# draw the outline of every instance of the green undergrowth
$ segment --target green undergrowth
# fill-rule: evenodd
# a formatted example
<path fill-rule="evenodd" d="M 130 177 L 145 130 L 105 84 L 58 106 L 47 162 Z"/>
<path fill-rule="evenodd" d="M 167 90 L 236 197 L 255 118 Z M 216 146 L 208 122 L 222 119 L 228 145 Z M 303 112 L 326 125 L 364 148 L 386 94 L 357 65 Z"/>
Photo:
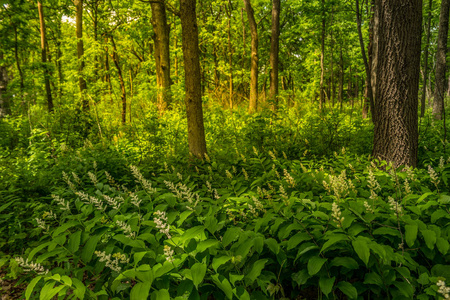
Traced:
<path fill-rule="evenodd" d="M 449 249 L 450 227 L 450 198 L 448 184 L 450 162 L 445 158 L 430 161 L 429 169 L 394 169 L 382 163 L 370 161 L 369 157 L 346 153 L 344 148 L 326 160 L 288 159 L 286 153 L 273 150 L 261 152 L 256 147 L 251 154 L 238 153 L 227 164 L 209 157 L 203 162 L 190 161 L 186 164 L 165 164 L 142 173 L 136 166 L 121 168 L 126 163 L 119 160 L 115 166 L 96 162 L 95 156 L 82 155 L 73 157 L 74 163 L 61 166 L 61 174 L 49 194 L 26 203 L 13 194 L 2 193 L 3 204 L 0 208 L 1 247 L 3 254 L 0 264 L 8 267 L 8 275 L 28 284 L 24 295 L 26 299 L 109 299 L 278 299 L 443 299 L 445 292 L 444 282 L 450 283 L 450 258 Z"/>

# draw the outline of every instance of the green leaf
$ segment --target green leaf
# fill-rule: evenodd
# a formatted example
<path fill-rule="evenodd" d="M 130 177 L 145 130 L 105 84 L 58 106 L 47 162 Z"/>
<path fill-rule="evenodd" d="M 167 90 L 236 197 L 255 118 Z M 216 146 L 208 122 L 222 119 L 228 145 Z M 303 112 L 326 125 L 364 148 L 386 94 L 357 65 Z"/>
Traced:
<path fill-rule="evenodd" d="M 440 252 L 444 255 L 446 255 L 448 253 L 450 246 L 448 241 L 441 237 L 438 237 L 436 241 L 436 245 L 439 251 Z"/>
<path fill-rule="evenodd" d="M 165 261 L 163 265 L 159 264 L 153 266 L 152 270 L 154 274 L 154 277 L 155 279 L 162 276 L 170 271 L 174 268 L 173 264 L 167 261 Z"/>
<path fill-rule="evenodd" d="M 30 261 L 33 260 L 34 255 L 46 247 L 54 243 L 51 241 L 49 242 L 44 243 L 40 245 L 39 245 L 31 251 L 30 252 L 28 256 L 28 260 Z"/>
<path fill-rule="evenodd" d="M 331 236 L 328 240 L 328 241 L 324 243 L 320 252 L 321 253 L 323 252 L 330 247 L 340 241 L 347 240 L 348 240 L 347 236 L 340 234 L 333 234 L 335 235 L 331 235 Z"/>
<path fill-rule="evenodd" d="M 229 273 L 229 275 L 230 281 L 233 286 L 235 286 L 235 282 L 237 281 L 241 281 L 244 277 L 244 275 L 240 275 Z"/>
<path fill-rule="evenodd" d="M 81 231 L 76 231 L 76 232 L 70 235 L 69 240 L 67 247 L 67 248 L 73 255 L 79 249 L 81 238 Z"/>
<path fill-rule="evenodd" d="M 163 289 L 153 292 L 153 294 L 157 300 L 170 300 L 170 295 L 168 290 L 166 289 Z M 145 298 L 140 298 L 143 299 L 147 299 Z"/>
<path fill-rule="evenodd" d="M 75 226 L 79 224 L 79 222 L 77 221 L 70 221 L 55 229 L 55 230 L 52 235 L 54 237 L 55 237 L 64 232 L 70 228 Z"/>
<path fill-rule="evenodd" d="M 368 273 L 365 275 L 364 284 L 373 284 L 381 287 L 382 285 L 383 287 L 383 281 L 381 277 L 378 273 L 372 272 L 373 273 Z"/>
<path fill-rule="evenodd" d="M 342 266 L 348 269 L 358 269 L 359 267 L 359 263 L 358 265 L 357 261 L 352 258 L 348 257 L 337 257 L 333 259 L 330 264 L 330 267 L 341 266 Z"/>
<path fill-rule="evenodd" d="M 324 277 L 320 277 L 319 282 L 319 286 L 322 292 L 327 296 L 332 291 L 335 279 L 335 277 L 330 278 Z"/>
<path fill-rule="evenodd" d="M 224 247 L 228 246 L 228 245 L 239 237 L 240 229 L 240 228 L 235 227 L 232 227 L 228 228 L 223 237 L 222 242 L 222 243 Z"/>
<path fill-rule="evenodd" d="M 225 294 L 227 298 L 231 300 L 233 297 L 233 290 L 229 281 L 223 275 L 217 274 L 215 274 L 211 276 L 213 280 L 217 287 L 219 287 Z"/>
<path fill-rule="evenodd" d="M 418 225 L 416 224 L 412 224 L 414 225 L 406 225 L 405 228 L 405 238 L 406 242 L 409 247 L 412 247 L 417 238 L 418 229 Z"/>
<path fill-rule="evenodd" d="M 213 260 L 212 265 L 213 269 L 217 272 L 217 270 L 220 266 L 224 264 L 230 260 L 231 260 L 231 257 L 229 256 L 222 256 L 220 257 L 215 257 Z"/>
<path fill-rule="evenodd" d="M 434 211 L 431 216 L 431 222 L 434 223 L 443 217 L 448 216 L 448 214 L 445 210 L 441 209 L 437 209 L 439 210 Z"/>
<path fill-rule="evenodd" d="M 100 239 L 101 239 L 101 235 L 94 235 L 96 236 L 91 236 L 83 248 L 81 255 L 82 260 L 86 263 L 91 261 L 93 253 L 95 252 L 97 245 Z"/>
<path fill-rule="evenodd" d="M 369 260 L 370 254 L 370 249 L 367 243 L 367 240 L 364 239 L 360 237 L 358 237 L 354 242 L 353 240 L 352 245 L 359 258 L 367 265 Z"/>
<path fill-rule="evenodd" d="M 311 238 L 307 233 L 301 232 L 296 234 L 288 240 L 287 250 L 290 250 L 296 247 L 302 242 L 305 241 L 310 240 Z"/>
<path fill-rule="evenodd" d="M 151 286 L 151 283 L 149 282 L 138 282 L 132 289 L 130 295 L 130 300 L 136 300 L 147 299 L 148 297 Z"/>
<path fill-rule="evenodd" d="M 391 228 L 383 227 L 375 229 L 372 233 L 375 235 L 389 235 L 393 236 L 400 237 L 400 234 L 398 230 Z"/>
<path fill-rule="evenodd" d="M 426 273 L 421 273 L 423 274 L 420 274 L 418 279 L 417 282 L 422 285 L 426 285 L 430 282 L 429 277 L 430 276 Z"/>
<path fill-rule="evenodd" d="M 73 284 L 75 287 L 75 289 L 73 291 L 76 296 L 80 299 L 83 300 L 86 290 L 86 286 L 78 279 L 74 277 L 73 279 L 72 277 Z"/>
<path fill-rule="evenodd" d="M 247 285 L 249 285 L 251 284 L 260 276 L 261 272 L 264 268 L 265 264 L 267 263 L 268 259 L 260 259 L 254 263 L 250 271 L 245 276 L 245 280 Z"/>
<path fill-rule="evenodd" d="M 278 242 L 274 239 L 272 238 L 268 238 L 270 239 L 265 239 L 265 243 L 268 247 L 274 254 L 278 254 L 278 253 L 280 249 Z"/>
<path fill-rule="evenodd" d="M 128 237 L 123 234 L 118 234 L 112 237 L 116 240 L 127 246 L 129 246 L 135 248 L 145 248 L 145 242 L 141 240 L 134 240 L 129 237 Z"/>
<path fill-rule="evenodd" d="M 191 268 L 191 273 L 193 282 L 196 288 L 198 289 L 198 285 L 202 282 L 206 274 L 207 267 L 205 264 L 199 263 L 195 263 Z"/>
<path fill-rule="evenodd" d="M 40 300 L 50 300 L 58 293 L 63 289 L 68 287 L 64 286 L 66 285 L 60 285 L 56 287 L 54 287 L 54 286 L 56 282 L 54 281 L 49 281 L 42 289 L 40 295 Z"/>
<path fill-rule="evenodd" d="M 357 299 L 358 295 L 358 293 L 356 289 L 353 285 L 348 282 L 344 281 L 342 281 L 338 283 L 337 286 L 345 295 L 351 299 Z"/>
<path fill-rule="evenodd" d="M 314 275 L 319 272 L 323 265 L 327 260 L 326 258 L 322 258 L 317 256 L 315 256 L 308 261 L 307 267 L 309 275 Z"/>
<path fill-rule="evenodd" d="M 38 276 L 34 278 L 33 278 L 29 284 L 28 285 L 26 289 L 25 294 L 26 300 L 28 300 L 32 294 L 33 290 L 36 285 L 42 278 L 42 276 Z"/>
<path fill-rule="evenodd" d="M 197 237 L 198 235 L 203 234 L 205 227 L 203 226 L 196 226 L 194 227 L 189 229 L 182 235 L 181 240 L 184 243 L 188 241 L 193 238 Z"/>
<path fill-rule="evenodd" d="M 436 244 L 437 237 L 436 239 L 436 233 L 432 230 L 421 230 L 421 232 L 424 238 L 426 244 L 429 249 L 434 249 L 434 245 Z"/>

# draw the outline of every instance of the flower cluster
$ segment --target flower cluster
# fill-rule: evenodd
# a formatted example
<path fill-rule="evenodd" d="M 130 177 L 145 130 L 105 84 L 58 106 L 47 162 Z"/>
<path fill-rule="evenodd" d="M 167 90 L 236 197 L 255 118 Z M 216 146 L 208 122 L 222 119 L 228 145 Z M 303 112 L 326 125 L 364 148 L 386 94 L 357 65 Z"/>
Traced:
<path fill-rule="evenodd" d="M 447 287 L 445 281 L 440 280 L 435 284 L 439 287 L 438 292 L 438 293 L 442 294 L 445 299 L 450 299 L 450 287 Z"/>
<path fill-rule="evenodd" d="M 62 172 L 63 178 L 63 179 L 67 184 L 72 191 L 73 192 L 75 193 L 76 192 L 76 188 L 74 184 L 71 181 L 68 175 L 64 171 Z"/>
<path fill-rule="evenodd" d="M 174 260 L 173 256 L 174 252 L 171 248 L 170 246 L 166 245 L 164 247 L 164 256 L 165 256 L 167 261 L 171 262 L 175 261 Z"/>
<path fill-rule="evenodd" d="M 45 233 L 49 233 L 50 227 L 49 225 L 45 223 L 45 221 L 39 218 L 37 218 L 35 219 L 39 228 L 43 229 Z"/>
<path fill-rule="evenodd" d="M 295 180 L 294 179 L 289 172 L 285 169 L 283 171 L 285 181 L 288 183 L 291 188 L 294 188 L 296 184 Z"/>
<path fill-rule="evenodd" d="M 118 220 L 117 219 L 116 223 L 118 227 L 122 229 L 127 237 L 134 239 L 136 236 L 136 232 L 133 232 L 130 225 L 126 224 L 126 222 Z"/>
<path fill-rule="evenodd" d="M 103 195 L 104 200 L 114 209 L 117 210 L 119 210 L 121 203 L 118 201 L 123 200 L 123 198 L 121 199 L 119 197 L 115 198 L 113 198 L 107 195 Z M 124 201 L 120 201 L 122 202 Z"/>
<path fill-rule="evenodd" d="M 138 182 L 139 183 L 143 186 L 146 191 L 151 194 L 156 192 L 156 189 L 152 187 L 152 186 L 151 182 L 146 179 L 145 179 L 136 166 L 131 165 L 130 168 L 134 177 L 135 177 Z"/>
<path fill-rule="evenodd" d="M 99 210 L 105 210 L 106 208 L 107 207 L 103 205 L 105 204 L 99 199 L 95 197 L 89 195 L 81 191 L 75 192 L 75 194 L 80 197 L 82 201 L 88 204 L 92 204 Z"/>
<path fill-rule="evenodd" d="M 395 200 L 393 197 L 389 196 L 388 198 L 389 206 L 390 204 L 390 209 L 395 212 L 396 215 L 401 215 L 403 214 L 401 205 L 396 201 Z"/>
<path fill-rule="evenodd" d="M 411 189 L 408 179 L 405 179 L 404 186 L 404 188 L 406 195 L 412 194 L 410 193 L 412 192 Z"/>
<path fill-rule="evenodd" d="M 333 192 L 334 195 L 338 201 L 343 198 L 344 198 L 349 194 L 350 190 L 355 190 L 355 188 L 351 180 L 347 179 L 346 172 L 347 171 L 343 170 L 340 175 L 336 176 L 333 175 L 329 175 L 329 184 L 325 181 L 323 181 L 323 185 L 326 190 L 330 193 Z"/>
<path fill-rule="evenodd" d="M 440 182 L 439 178 L 436 172 L 432 167 L 431 165 L 428 165 L 428 173 L 430 177 L 432 182 L 437 186 Z"/>
<path fill-rule="evenodd" d="M 337 224 L 337 227 L 341 227 L 342 225 L 343 220 L 344 222 L 344 217 L 341 217 L 341 212 L 340 208 L 336 202 L 333 202 L 332 205 L 332 217 Z"/>
<path fill-rule="evenodd" d="M 58 195 L 56 195 L 52 194 L 51 196 L 55 202 L 59 205 L 60 209 L 64 211 L 66 210 L 70 210 L 69 203 L 69 202 L 65 200 L 61 197 Z"/>
<path fill-rule="evenodd" d="M 364 201 L 364 206 L 367 212 L 372 213 L 374 213 L 374 210 L 370 204 L 366 201 Z"/>
<path fill-rule="evenodd" d="M 368 184 L 371 194 L 370 198 L 371 200 L 375 200 L 378 196 L 376 193 L 376 192 L 381 190 L 381 188 L 373 173 L 371 169 L 369 169 L 368 172 L 368 178 L 369 176 Z"/>
<path fill-rule="evenodd" d="M 158 228 L 160 232 L 166 235 L 168 239 L 171 239 L 172 238 L 170 234 L 170 226 L 167 222 L 168 220 L 164 211 L 159 211 L 159 210 L 153 213 L 158 217 L 153 218 L 156 225 L 156 228 Z"/>
<path fill-rule="evenodd" d="M 88 174 L 89 177 L 94 185 L 94 186 L 98 184 L 98 180 L 96 175 L 93 173 L 89 171 Z"/>
<path fill-rule="evenodd" d="M 180 183 L 175 184 L 169 181 L 163 181 L 166 185 L 177 198 L 181 200 L 185 199 L 189 202 L 190 206 L 187 206 L 188 210 L 192 210 L 196 207 L 200 200 L 200 198 L 199 194 L 194 192 L 184 184 Z"/>
<path fill-rule="evenodd" d="M 249 177 L 247 171 L 243 168 L 242 167 L 242 172 L 244 176 L 245 180 L 249 180 Z"/>
<path fill-rule="evenodd" d="M 441 171 L 445 168 L 444 167 L 445 161 L 443 157 L 441 155 L 440 159 L 438 167 L 439 167 Z"/>
<path fill-rule="evenodd" d="M 142 201 L 142 200 L 138 198 L 138 196 L 134 193 L 130 193 L 131 199 L 131 203 L 137 207 L 139 207 L 139 206 Z"/>
<path fill-rule="evenodd" d="M 226 170 L 225 173 L 226 173 L 226 177 L 231 180 L 233 177 L 233 175 L 228 171 L 230 170 Z"/>
<path fill-rule="evenodd" d="M 247 204 L 249 208 L 251 213 L 256 216 L 258 216 L 259 213 L 256 211 L 258 210 L 264 213 L 266 212 L 262 203 L 254 196 L 252 196 L 252 200 L 254 204 L 254 206 L 248 203 Z"/>
<path fill-rule="evenodd" d="M 106 267 L 108 267 L 112 270 L 119 273 L 121 272 L 121 268 L 118 263 L 120 263 L 124 264 L 129 262 L 129 258 L 127 259 L 126 255 L 121 253 L 110 254 L 106 255 L 107 254 L 103 251 L 95 251 L 95 254 L 100 258 L 99 261 L 102 262 L 106 262 Z"/>
<path fill-rule="evenodd" d="M 15 259 L 16 261 L 19 265 L 21 267 L 25 270 L 23 271 L 33 271 L 37 273 L 39 275 L 44 275 L 48 273 L 50 271 L 46 269 L 43 266 L 38 263 L 29 262 L 27 258 L 25 261 L 22 257 L 16 257 Z"/>

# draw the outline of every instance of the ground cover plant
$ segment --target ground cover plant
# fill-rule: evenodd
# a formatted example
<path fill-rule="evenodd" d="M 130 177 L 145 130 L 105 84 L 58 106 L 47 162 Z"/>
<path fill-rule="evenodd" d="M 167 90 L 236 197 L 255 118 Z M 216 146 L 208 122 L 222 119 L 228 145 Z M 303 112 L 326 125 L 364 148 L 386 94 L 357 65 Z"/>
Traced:
<path fill-rule="evenodd" d="M 422 166 L 416 169 L 392 166 L 371 158 L 363 148 L 351 147 L 371 130 L 371 125 L 355 116 L 345 121 L 351 114 L 321 116 L 316 110 L 303 118 L 303 127 L 293 127 L 289 115 L 301 113 L 292 110 L 284 115 L 252 115 L 212 110 L 207 113 L 212 134 L 209 141 L 218 145 L 204 161 L 183 158 L 182 132 L 176 141 L 163 131 L 157 142 L 152 140 L 154 126 L 173 129 L 179 117 L 174 112 L 151 125 L 137 124 L 134 129 L 148 139 L 139 146 L 130 142 L 136 133 L 126 127 L 120 132 L 103 133 L 117 136 L 116 140 L 92 142 L 88 139 L 70 143 L 64 135 L 36 129 L 27 148 L 19 146 L 2 148 L 6 155 L 2 160 L 1 250 L 5 281 L 15 279 L 25 298 L 122 299 L 211 299 L 379 299 L 435 299 L 449 294 L 446 286 L 449 276 L 449 211 L 448 178 L 450 163 L 443 155 L 442 144 L 434 135 L 440 124 L 421 124 L 424 137 Z M 307 136 L 316 133 L 316 144 L 336 139 L 351 148 L 338 148 L 330 141 L 328 149 L 311 147 Z M 20 125 L 16 126 L 7 139 L 20 140 Z M 168 152 L 155 151 L 144 160 L 141 153 L 160 146 Z M 275 137 L 291 136 L 292 142 L 273 143 Z M 265 128 L 252 135 L 247 132 L 257 125 Z M 334 136 L 319 134 L 333 127 Z M 308 131 L 309 123 L 314 123 L 314 132 Z M 227 125 L 240 129 L 228 132 Z M 434 145 L 436 152 L 425 149 Z M 14 126 L 12 121 L 2 126 Z"/>

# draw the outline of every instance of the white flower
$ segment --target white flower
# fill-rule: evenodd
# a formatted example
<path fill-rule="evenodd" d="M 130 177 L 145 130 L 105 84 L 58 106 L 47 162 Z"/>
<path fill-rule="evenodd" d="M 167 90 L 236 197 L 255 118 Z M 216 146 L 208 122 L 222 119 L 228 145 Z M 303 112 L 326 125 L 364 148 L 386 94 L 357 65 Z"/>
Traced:
<path fill-rule="evenodd" d="M 340 208 L 336 202 L 333 202 L 332 205 L 332 217 L 337 224 L 337 227 L 341 227 L 342 225 L 343 220 L 344 222 L 344 217 L 341 217 L 341 213 Z"/>
<path fill-rule="evenodd" d="M 174 260 L 173 256 L 174 252 L 171 248 L 170 246 L 166 245 L 164 247 L 164 254 L 166 258 L 167 261 L 171 262 L 175 261 Z"/>
<path fill-rule="evenodd" d="M 44 275 L 48 273 L 50 271 L 46 269 L 43 266 L 38 263 L 29 262 L 27 258 L 27 260 L 25 260 L 21 257 L 16 257 L 15 259 L 19 265 L 21 267 L 25 270 L 23 271 L 33 271 L 37 273 L 39 275 Z"/>
<path fill-rule="evenodd" d="M 51 195 L 54 201 L 59 205 L 61 210 L 65 211 L 66 210 L 70 210 L 69 203 L 70 202 L 66 201 L 61 197 L 57 195 L 51 194 L 53 195 Z"/>
<path fill-rule="evenodd" d="M 156 228 L 160 229 L 159 231 L 167 236 L 168 240 L 172 238 L 170 234 L 170 226 L 167 222 L 168 220 L 166 216 L 165 212 L 161 211 L 157 211 L 153 213 L 158 217 L 153 218 L 156 225 Z"/>

